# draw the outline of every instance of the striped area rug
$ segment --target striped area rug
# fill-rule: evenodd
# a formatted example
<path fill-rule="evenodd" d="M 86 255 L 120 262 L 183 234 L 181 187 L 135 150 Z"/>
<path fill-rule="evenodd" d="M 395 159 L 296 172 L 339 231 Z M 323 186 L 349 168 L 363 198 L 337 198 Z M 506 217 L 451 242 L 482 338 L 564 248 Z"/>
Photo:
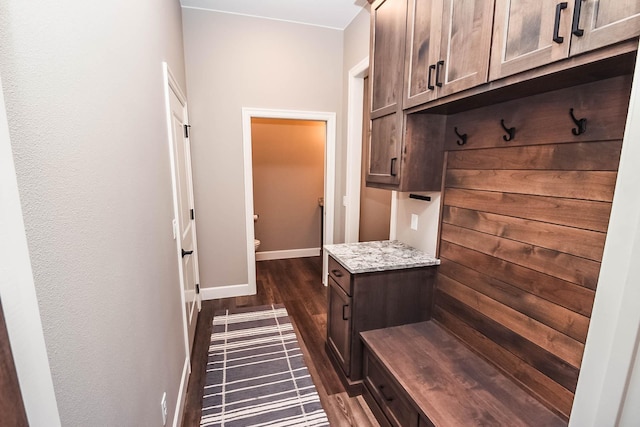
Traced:
<path fill-rule="evenodd" d="M 209 351 L 202 411 L 201 426 L 281 426 L 329 426 L 328 421 L 305 363 L 286 309 L 281 305 L 258 307 L 250 312 L 232 314 L 226 313 L 214 316 L 213 329 Z"/>

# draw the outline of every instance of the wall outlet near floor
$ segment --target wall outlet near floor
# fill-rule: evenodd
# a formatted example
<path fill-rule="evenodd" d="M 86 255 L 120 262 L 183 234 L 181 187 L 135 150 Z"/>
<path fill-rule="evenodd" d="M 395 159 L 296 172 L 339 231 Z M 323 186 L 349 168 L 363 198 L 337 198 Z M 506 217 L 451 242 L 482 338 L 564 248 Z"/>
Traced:
<path fill-rule="evenodd" d="M 417 230 L 418 228 L 418 215 L 416 214 L 411 214 L 411 224 L 410 226 L 412 230 Z"/>
<path fill-rule="evenodd" d="M 166 425 L 168 411 L 167 408 L 166 396 L 166 392 L 164 392 L 161 401 L 161 408 L 162 414 L 163 426 Z"/>

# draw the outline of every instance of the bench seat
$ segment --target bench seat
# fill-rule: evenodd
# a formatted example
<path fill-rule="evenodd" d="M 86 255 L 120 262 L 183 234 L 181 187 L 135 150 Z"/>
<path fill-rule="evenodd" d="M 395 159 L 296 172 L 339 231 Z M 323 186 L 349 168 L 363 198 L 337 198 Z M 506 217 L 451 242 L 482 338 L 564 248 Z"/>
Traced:
<path fill-rule="evenodd" d="M 566 426 L 567 422 L 546 407 L 436 323 L 430 321 L 364 332 L 360 336 L 365 346 L 364 361 L 364 372 L 365 398 L 381 423 L 411 427 L 442 426 L 450 427 L 459 426 Z"/>

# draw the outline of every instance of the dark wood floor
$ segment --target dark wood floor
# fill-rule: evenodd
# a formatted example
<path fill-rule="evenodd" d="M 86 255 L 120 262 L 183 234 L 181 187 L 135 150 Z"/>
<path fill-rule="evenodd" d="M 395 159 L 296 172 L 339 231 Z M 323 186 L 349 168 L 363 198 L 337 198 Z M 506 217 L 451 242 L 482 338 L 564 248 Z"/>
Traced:
<path fill-rule="evenodd" d="M 322 257 L 310 257 L 283 260 L 263 261 L 257 263 L 257 294 L 252 296 L 231 298 L 209 301 L 204 301 L 198 320 L 192 358 L 192 372 L 188 386 L 183 423 L 184 427 L 198 426 L 201 414 L 201 406 L 208 346 L 210 341 L 211 327 L 214 312 L 223 309 L 233 309 L 280 303 L 284 304 L 296 328 L 310 373 L 316 385 L 321 401 L 329 419 L 331 426 L 378 426 L 362 396 L 351 398 L 347 395 L 325 351 L 326 321 L 326 290 L 321 281 Z"/>

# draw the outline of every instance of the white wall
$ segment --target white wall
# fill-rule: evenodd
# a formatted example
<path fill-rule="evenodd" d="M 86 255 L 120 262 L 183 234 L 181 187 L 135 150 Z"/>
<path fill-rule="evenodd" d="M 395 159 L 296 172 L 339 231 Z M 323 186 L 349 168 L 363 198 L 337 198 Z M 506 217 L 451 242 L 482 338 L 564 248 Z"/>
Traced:
<path fill-rule="evenodd" d="M 289 110 L 335 112 L 338 116 L 337 129 L 341 127 L 343 31 L 279 21 L 184 8 L 183 13 L 184 39 L 190 113 L 196 212 L 198 235 L 201 284 L 203 288 L 246 284 L 248 280 L 247 245 L 244 195 L 245 189 L 242 144 L 242 107 Z M 342 142 L 338 134 L 338 147 Z"/>
<path fill-rule="evenodd" d="M 161 425 L 160 398 L 167 391 L 170 420 L 174 414 L 185 356 L 175 244 L 171 234 L 172 206 L 170 170 L 163 94 L 162 61 L 166 60 L 180 83 L 185 84 L 179 3 L 174 0 L 25 2 L 21 0 L 6 0 L 0 3 L 0 67 L 27 239 L 51 372 L 62 425 Z"/>
<path fill-rule="evenodd" d="M 409 198 L 409 193 L 397 193 L 397 207 L 395 228 L 396 232 L 395 238 L 411 246 L 431 254 L 435 255 L 436 251 L 438 235 L 438 228 L 440 209 L 440 192 L 434 192 L 430 193 L 418 193 L 416 194 L 426 195 L 431 197 L 431 201 L 425 201 Z M 413 214 L 418 216 L 417 230 L 411 229 L 411 218 Z"/>
<path fill-rule="evenodd" d="M 636 65 L 630 104 L 610 220 L 596 295 L 571 417 L 570 425 L 579 427 L 616 425 L 627 426 L 638 426 L 638 419 L 632 416 L 637 413 L 638 401 L 624 405 L 625 399 L 637 396 L 640 388 L 640 377 L 632 372 L 636 362 L 640 329 L 640 223 L 640 199 L 637 194 L 640 183 L 640 144 L 640 56 Z M 624 396 L 628 386 L 628 396 Z"/>

